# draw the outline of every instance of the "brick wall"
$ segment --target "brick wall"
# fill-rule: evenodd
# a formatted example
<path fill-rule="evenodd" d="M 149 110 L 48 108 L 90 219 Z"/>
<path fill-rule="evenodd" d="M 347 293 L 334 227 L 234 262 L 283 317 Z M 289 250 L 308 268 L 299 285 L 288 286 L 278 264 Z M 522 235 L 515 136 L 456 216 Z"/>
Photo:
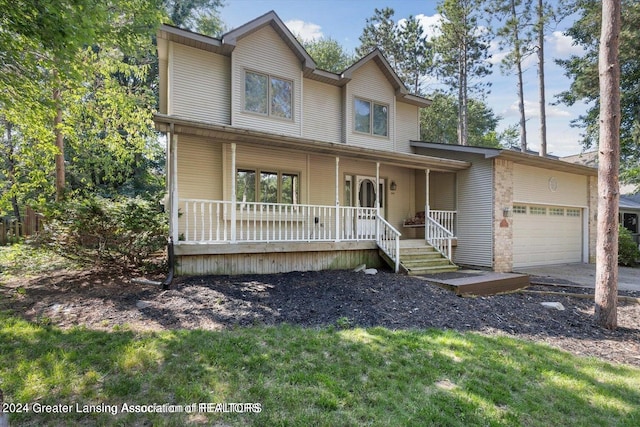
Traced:
<path fill-rule="evenodd" d="M 513 162 L 505 160 L 496 159 L 494 163 L 494 213 L 493 217 L 494 233 L 494 250 L 493 270 L 497 272 L 508 272 L 512 271 L 513 265 L 513 218 L 512 214 L 513 204 Z M 505 207 L 509 209 L 509 214 L 505 216 L 504 211 Z"/>
<path fill-rule="evenodd" d="M 590 176 L 588 179 L 588 233 L 589 245 L 588 243 L 589 252 L 588 257 L 589 263 L 596 263 L 596 252 L 597 230 L 598 193 L 597 182 L 598 184 L 598 176 Z"/>

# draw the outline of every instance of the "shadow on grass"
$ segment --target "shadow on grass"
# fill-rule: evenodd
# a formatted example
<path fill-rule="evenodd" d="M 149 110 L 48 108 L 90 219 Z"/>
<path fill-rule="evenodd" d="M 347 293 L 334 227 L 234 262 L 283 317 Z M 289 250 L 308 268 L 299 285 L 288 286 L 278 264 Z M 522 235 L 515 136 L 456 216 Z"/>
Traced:
<path fill-rule="evenodd" d="M 10 414 L 16 425 L 182 425 L 192 424 L 325 426 L 392 425 L 494 425 L 498 426 L 601 425 L 635 426 L 640 424 L 640 369 L 612 365 L 589 359 L 581 359 L 551 348 L 509 338 L 430 329 L 394 331 L 380 327 L 364 329 L 304 328 L 291 326 L 238 328 L 219 332 L 186 330 L 151 333 L 136 333 L 124 330 L 109 332 L 36 326 L 5 313 L 0 314 L 0 384 L 7 402 L 74 406 L 69 414 L 37 413 Z M 122 413 L 122 405 L 170 404 L 183 406 L 199 403 L 260 403 L 260 413 Z M 75 405 L 116 405 L 119 413 L 76 413 Z"/>

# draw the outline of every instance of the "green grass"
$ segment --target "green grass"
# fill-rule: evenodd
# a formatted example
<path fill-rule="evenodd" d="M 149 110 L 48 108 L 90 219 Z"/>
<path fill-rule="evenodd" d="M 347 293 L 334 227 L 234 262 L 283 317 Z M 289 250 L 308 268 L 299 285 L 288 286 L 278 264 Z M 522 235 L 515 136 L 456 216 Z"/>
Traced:
<path fill-rule="evenodd" d="M 478 334 L 436 330 L 416 331 L 393 331 L 381 328 L 365 329 L 341 328 L 307 329 L 290 326 L 241 328 L 220 332 L 196 330 L 140 334 L 123 328 L 109 332 L 80 329 L 65 330 L 32 324 L 5 312 L 0 314 L 0 384 L 7 402 L 72 406 L 90 404 L 128 405 L 260 402 L 261 413 L 187 413 L 167 414 L 145 413 L 71 413 L 67 414 L 33 413 L 11 414 L 14 425 L 178 425 L 199 424 L 281 426 L 439 425 L 456 426 L 636 426 L 640 425 L 640 369 L 576 357 L 550 347 L 504 337 L 486 337 Z"/>
<path fill-rule="evenodd" d="M 38 275 L 48 272 L 68 268 L 77 268 L 78 264 L 62 257 L 45 247 L 27 244 L 13 244 L 15 245 L 0 246 L 0 280 L 6 280 L 16 277 L 24 277 Z"/>

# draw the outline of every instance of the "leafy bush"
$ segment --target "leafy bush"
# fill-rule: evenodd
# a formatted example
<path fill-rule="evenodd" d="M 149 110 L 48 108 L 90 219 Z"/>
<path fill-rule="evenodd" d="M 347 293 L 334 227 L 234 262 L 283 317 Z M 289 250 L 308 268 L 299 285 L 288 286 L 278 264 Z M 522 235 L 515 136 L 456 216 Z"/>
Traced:
<path fill-rule="evenodd" d="M 168 231 L 165 217 L 159 209 L 159 204 L 152 201 L 138 198 L 130 198 L 119 201 L 113 201 L 96 197 L 83 199 L 75 199 L 53 206 L 47 214 L 46 240 L 56 251 L 65 256 L 79 261 L 117 264 L 121 266 L 141 266 L 151 254 L 162 249 L 165 245 Z"/>
<path fill-rule="evenodd" d="M 640 251 L 630 231 L 623 226 L 619 226 L 619 243 L 618 264 L 626 266 L 631 266 L 635 264 L 636 260 L 640 259 Z"/>

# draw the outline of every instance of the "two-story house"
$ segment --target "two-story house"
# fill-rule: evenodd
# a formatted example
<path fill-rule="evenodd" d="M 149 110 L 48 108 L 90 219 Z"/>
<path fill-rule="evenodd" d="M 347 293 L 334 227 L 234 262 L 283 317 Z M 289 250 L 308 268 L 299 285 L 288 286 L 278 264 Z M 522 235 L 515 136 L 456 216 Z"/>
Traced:
<path fill-rule="evenodd" d="M 543 161 L 481 152 L 461 153 L 418 142 L 420 108 L 428 106 L 430 100 L 410 94 L 379 50 L 373 51 L 340 74 L 322 71 L 274 12 L 270 12 L 216 39 L 163 24 L 158 33 L 160 85 L 160 108 L 155 117 L 156 127 L 167 134 L 168 211 L 170 218 L 170 234 L 174 242 L 178 274 L 212 274 L 265 273 L 381 265 L 383 259 L 395 269 L 417 273 L 450 268 L 458 252 L 463 263 L 509 271 L 513 266 L 513 233 L 504 233 L 514 220 L 513 190 L 496 199 L 502 186 L 513 186 L 513 163 L 547 168 Z M 589 225 L 583 226 L 589 206 L 590 168 L 575 166 L 571 172 L 584 177 L 574 181 L 585 188 L 580 190 L 580 260 L 588 260 Z M 475 180 L 474 163 L 480 164 L 485 181 Z M 525 199 L 519 210 L 545 201 Z M 517 169 L 538 176 L 536 169 Z M 483 183 L 487 185 L 481 192 L 473 187 Z M 500 175 L 493 165 L 507 170 Z M 560 167 L 552 161 L 550 169 Z"/>

